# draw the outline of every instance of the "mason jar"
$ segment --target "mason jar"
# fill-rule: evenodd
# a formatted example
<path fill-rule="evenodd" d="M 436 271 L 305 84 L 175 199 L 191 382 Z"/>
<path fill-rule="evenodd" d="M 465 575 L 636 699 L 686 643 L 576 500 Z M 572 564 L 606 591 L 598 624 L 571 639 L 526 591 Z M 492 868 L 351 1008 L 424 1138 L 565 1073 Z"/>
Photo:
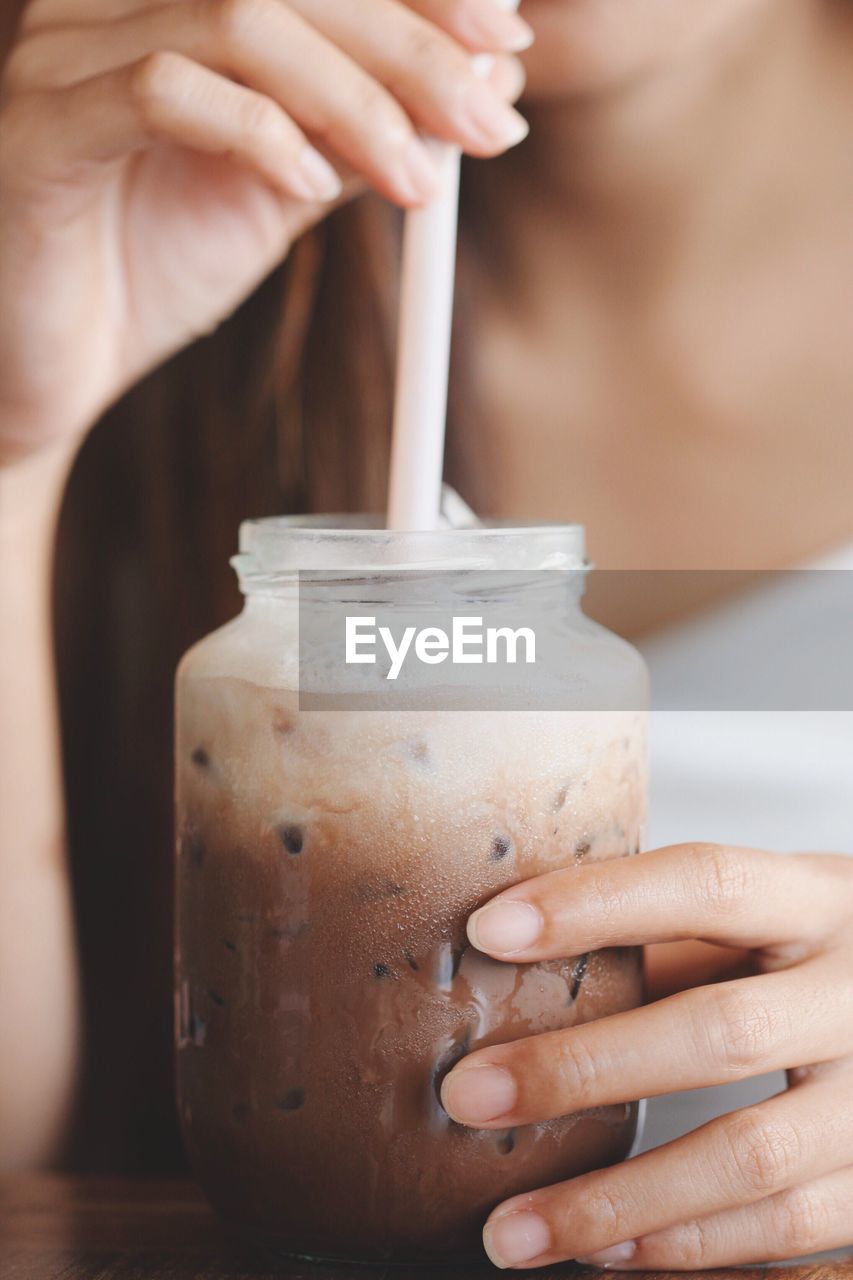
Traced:
<path fill-rule="evenodd" d="M 449 1119 L 438 1098 L 442 1078 L 461 1057 L 474 1049 L 575 1025 L 637 1006 L 642 1000 L 641 954 L 626 947 L 527 966 L 494 962 L 468 945 L 465 926 L 471 911 L 511 884 L 548 871 L 640 852 L 645 808 L 645 669 L 637 651 L 583 615 L 584 535 L 581 526 L 497 527 L 404 534 L 369 528 L 368 520 L 322 517 L 248 522 L 241 529 L 236 567 L 246 602 L 238 618 L 198 643 L 182 660 L 177 677 L 177 862 L 176 1023 L 179 1114 L 194 1173 L 218 1213 L 267 1251 L 316 1259 L 385 1262 L 476 1258 L 487 1213 L 502 1199 L 622 1159 L 633 1142 L 637 1105 L 629 1103 L 499 1132 L 463 1128 Z M 380 624 L 445 616 L 489 617 L 493 605 L 499 617 L 532 618 L 547 672 L 448 660 L 426 664 L 418 680 L 392 681 L 377 635 Z M 369 653 L 372 617 L 375 659 L 346 667 L 334 629 L 344 616 L 360 619 L 361 653 Z"/>

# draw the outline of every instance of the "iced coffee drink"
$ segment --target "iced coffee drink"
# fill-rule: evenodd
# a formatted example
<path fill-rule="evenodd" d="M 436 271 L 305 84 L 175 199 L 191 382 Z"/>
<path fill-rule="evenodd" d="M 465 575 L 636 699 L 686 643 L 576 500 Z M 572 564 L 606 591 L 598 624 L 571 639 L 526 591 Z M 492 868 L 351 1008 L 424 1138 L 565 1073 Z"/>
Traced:
<path fill-rule="evenodd" d="M 293 609 L 266 593 L 262 605 L 190 652 L 179 673 L 177 720 L 178 919 L 176 1007 L 180 1117 L 196 1175 L 217 1211 L 261 1244 L 287 1254 L 369 1261 L 477 1257 L 484 1218 L 501 1199 L 624 1157 L 631 1143 L 635 1116 L 631 1103 L 498 1133 L 466 1129 L 451 1122 L 438 1100 L 446 1071 L 473 1049 L 580 1023 L 635 1006 L 641 1001 L 640 953 L 626 948 L 534 965 L 501 965 L 469 947 L 464 925 L 472 910 L 510 884 L 555 868 L 638 853 L 644 812 L 644 719 L 636 706 L 514 710 L 300 710 L 292 655 Z M 598 647 L 594 679 L 613 670 Z M 639 686 L 644 678 L 638 661 L 629 665 Z M 599 647 L 621 643 L 601 632 Z M 616 664 L 625 679 L 625 646 Z"/>

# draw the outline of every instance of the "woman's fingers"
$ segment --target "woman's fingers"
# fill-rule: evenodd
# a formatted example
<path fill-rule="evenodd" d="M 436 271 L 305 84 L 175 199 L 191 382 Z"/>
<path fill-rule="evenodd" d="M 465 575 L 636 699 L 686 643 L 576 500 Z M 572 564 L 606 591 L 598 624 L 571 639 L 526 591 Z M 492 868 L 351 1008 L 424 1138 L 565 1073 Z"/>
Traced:
<path fill-rule="evenodd" d="M 504 52 L 519 52 L 528 47 L 534 38 L 531 27 L 502 0 L 406 0 L 407 6 L 450 34 L 473 51 Z M 143 9 L 157 7 L 163 0 L 31 0 L 24 13 L 23 24 L 25 29 L 30 30 L 60 23 L 88 23 L 120 17 Z M 324 0 L 327 6 L 340 0 Z"/>
<path fill-rule="evenodd" d="M 417 123 L 429 133 L 458 143 L 474 154 L 491 155 L 520 141 L 527 133 L 526 121 L 475 71 L 469 54 L 445 32 L 393 0 L 360 0 L 359 5 L 331 3 L 326 0 L 290 0 L 293 5 L 317 30 L 348 53 L 399 100 Z"/>
<path fill-rule="evenodd" d="M 693 1270 L 781 1260 L 850 1245 L 853 1198 L 853 1166 L 773 1195 L 757 1204 L 701 1218 L 621 1243 L 582 1261 L 617 1270 Z"/>
<path fill-rule="evenodd" d="M 9 109 L 18 116 L 7 122 L 6 137 L 17 136 L 28 152 L 26 175 L 50 182 L 73 179 L 92 165 L 107 164 L 162 138 L 194 150 L 237 158 L 282 192 L 301 200 L 329 201 L 341 194 L 341 182 L 333 168 L 307 141 L 300 130 L 275 103 L 175 53 L 159 53 L 123 68 L 59 91 L 23 96 Z"/>
<path fill-rule="evenodd" d="M 420 203 L 435 193 L 439 174 L 414 125 L 445 137 L 476 154 L 494 154 L 519 140 L 527 130 L 522 118 L 507 104 L 507 57 L 485 80 L 473 70 L 470 57 L 448 36 L 392 0 L 368 0 L 375 9 L 372 22 L 366 23 L 362 5 L 303 2 L 307 12 L 316 7 L 316 23 L 282 0 L 198 0 L 142 8 L 120 20 L 59 29 L 41 28 L 17 45 L 6 78 L 22 89 L 72 84 L 161 51 L 176 52 L 234 79 L 274 100 L 302 128 L 388 197 L 404 204 Z M 511 97 L 519 78 L 515 74 L 509 87 Z M 326 35 L 315 25 L 322 20 Z"/>
<path fill-rule="evenodd" d="M 4 80 L 8 85 L 26 90 L 64 87 L 131 63 L 150 53 L 166 50 L 181 52 L 220 70 L 226 70 L 225 61 L 209 33 L 206 41 L 198 12 L 183 4 L 179 7 L 160 6 L 152 13 L 138 6 L 121 21 L 42 27 L 33 31 L 17 43 L 4 67 Z M 505 53 L 487 55 L 488 66 L 480 69 L 479 76 L 502 103 L 515 101 L 522 91 L 525 79 L 523 67 L 518 59 Z M 453 55 L 458 65 L 458 51 Z M 468 84 L 467 66 L 464 81 Z M 434 95 L 435 85 L 428 90 Z"/>
<path fill-rule="evenodd" d="M 121 66 L 168 50 L 238 80 L 276 103 L 306 132 L 315 136 L 388 197 L 404 204 L 417 204 L 435 193 L 439 174 L 404 110 L 384 88 L 280 0 L 202 0 L 194 4 L 176 3 L 141 11 L 121 21 L 78 31 L 74 42 L 65 34 L 65 75 L 94 77 L 106 67 Z M 26 44 L 18 50 L 12 70 L 21 79 L 21 60 L 26 57 Z"/>
<path fill-rule="evenodd" d="M 516 102 L 524 90 L 526 77 L 522 63 L 516 57 L 507 55 L 486 55 L 486 68 L 481 62 L 479 73 L 506 102 Z"/>
<path fill-rule="evenodd" d="M 691 1221 L 751 1205 L 837 1170 L 848 1159 L 853 1132 L 853 1106 L 840 1105 L 838 1082 L 832 1077 L 819 1077 L 757 1106 L 715 1120 L 684 1138 L 622 1164 L 507 1201 L 492 1212 L 484 1232 L 484 1243 L 491 1259 L 500 1267 L 536 1267 L 572 1258 L 585 1258 Z"/>
<path fill-rule="evenodd" d="M 853 871 L 836 858 L 804 855 L 781 856 L 754 850 L 711 844 L 675 845 L 636 857 L 572 867 L 529 880 L 500 894 L 470 917 L 467 932 L 473 945 L 496 958 L 525 962 L 577 954 L 610 946 L 679 941 L 694 938 L 746 948 L 776 949 L 780 966 L 803 957 L 849 920 Z"/>
<path fill-rule="evenodd" d="M 477 1128 L 511 1128 L 630 1099 L 716 1085 L 778 1069 L 839 1058 L 853 1051 L 848 1004 L 830 957 L 822 957 L 793 969 L 698 989 L 672 996 L 655 1004 L 563 1030 L 479 1050 L 465 1057 L 444 1079 L 441 1095 L 444 1107 L 455 1121 Z"/>

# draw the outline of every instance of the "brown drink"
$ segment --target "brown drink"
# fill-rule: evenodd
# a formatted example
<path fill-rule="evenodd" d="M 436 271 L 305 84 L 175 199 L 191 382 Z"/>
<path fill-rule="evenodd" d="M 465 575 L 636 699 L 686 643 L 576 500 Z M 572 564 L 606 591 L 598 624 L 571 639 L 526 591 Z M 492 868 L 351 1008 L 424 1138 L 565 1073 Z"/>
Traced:
<path fill-rule="evenodd" d="M 195 1173 L 220 1214 L 260 1242 L 286 1253 L 364 1261 L 477 1256 L 485 1216 L 501 1199 L 624 1157 L 634 1136 L 635 1108 L 629 1104 L 499 1133 L 464 1129 L 450 1121 L 439 1102 L 439 1083 L 452 1065 L 469 1050 L 583 1022 L 637 1005 L 642 1000 L 639 952 L 625 949 L 530 966 L 498 964 L 468 946 L 464 926 L 470 912 L 508 884 L 563 866 L 638 852 L 645 790 L 643 716 L 632 711 L 299 711 L 290 666 L 272 683 L 270 665 L 232 624 L 185 658 L 178 684 L 178 892 L 177 1023 L 180 1114 Z"/>

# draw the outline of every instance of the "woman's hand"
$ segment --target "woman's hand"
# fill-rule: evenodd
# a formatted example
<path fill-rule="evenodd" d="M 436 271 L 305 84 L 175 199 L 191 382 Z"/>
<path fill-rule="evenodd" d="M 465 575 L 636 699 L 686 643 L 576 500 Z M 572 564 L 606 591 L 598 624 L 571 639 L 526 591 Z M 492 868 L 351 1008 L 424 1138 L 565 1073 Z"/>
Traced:
<path fill-rule="evenodd" d="M 507 890 L 470 917 L 471 943 L 498 959 L 527 963 L 611 946 L 704 940 L 736 951 L 690 946 L 688 965 L 715 983 L 678 991 L 640 1010 L 471 1054 L 446 1077 L 441 1095 L 447 1110 L 458 1122 L 485 1129 L 529 1124 L 591 1107 L 719 1084 L 782 1068 L 788 1071 L 789 1090 L 767 1101 L 712 1121 L 693 1133 L 621 1165 L 514 1198 L 492 1212 L 484 1232 L 487 1250 L 498 1267 L 533 1267 L 573 1258 L 624 1269 L 694 1269 L 772 1260 L 853 1244 L 853 861 L 837 856 L 782 856 L 714 845 L 683 845 L 625 859 L 550 873 Z M 673 990 L 673 945 L 649 948 L 650 982 L 655 996 Z"/>
<path fill-rule="evenodd" d="M 208 0 L 31 0 L 3 74 L 0 134 L 0 465 L 56 443 L 73 443 L 105 407 L 144 372 L 223 319 L 285 254 L 293 240 L 336 201 L 368 184 L 401 206 L 423 203 L 437 190 L 437 172 L 419 132 L 451 140 L 473 155 L 490 156 L 519 141 L 527 127 L 509 103 L 521 88 L 522 74 L 512 53 L 530 42 L 527 24 L 493 0 Z M 487 80 L 471 69 L 475 52 L 496 54 Z"/>

